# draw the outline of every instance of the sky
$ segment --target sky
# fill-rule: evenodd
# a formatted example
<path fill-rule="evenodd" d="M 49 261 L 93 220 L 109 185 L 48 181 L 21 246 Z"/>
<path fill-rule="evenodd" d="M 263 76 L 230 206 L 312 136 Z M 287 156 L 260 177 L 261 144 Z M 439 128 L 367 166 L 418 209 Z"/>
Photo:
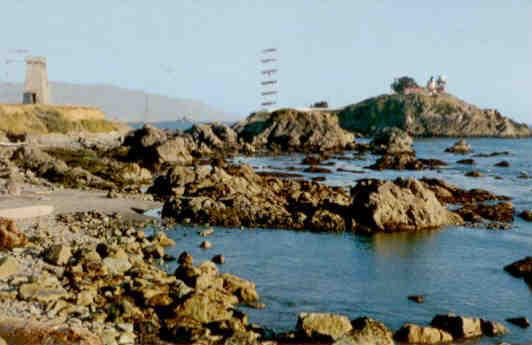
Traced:
<path fill-rule="evenodd" d="M 354 103 L 369 97 L 389 92 L 394 77 L 409 75 L 424 84 L 431 75 L 444 74 L 448 79 L 448 91 L 481 107 L 494 108 L 519 121 L 532 123 L 532 0 L 433 1 L 271 0 L 266 1 L 170 0 L 93 0 L 89 1 L 55 0 L 3 0 L 2 17 L 0 21 L 0 80 L 23 81 L 23 63 L 4 64 L 6 59 L 19 59 L 16 49 L 28 49 L 32 55 L 46 56 L 50 80 L 86 84 L 108 84 L 181 98 L 198 99 L 237 117 L 243 117 L 260 108 L 260 61 L 262 48 L 278 48 L 278 106 L 303 107 L 320 100 L 327 100 L 334 108 Z"/>

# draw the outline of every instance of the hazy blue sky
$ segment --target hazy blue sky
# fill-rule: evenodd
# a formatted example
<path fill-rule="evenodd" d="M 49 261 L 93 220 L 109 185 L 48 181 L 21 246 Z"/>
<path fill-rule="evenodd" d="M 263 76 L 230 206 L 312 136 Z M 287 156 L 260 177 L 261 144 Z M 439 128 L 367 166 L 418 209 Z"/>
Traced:
<path fill-rule="evenodd" d="M 58 0 L 3 0 L 0 28 L 0 54 L 5 60 L 10 49 L 27 48 L 35 55 L 48 57 L 50 79 L 78 83 L 103 83 L 179 97 L 199 99 L 226 111 L 243 116 L 259 107 L 259 53 L 262 48 L 273 46 L 280 50 L 280 104 L 290 106 L 304 106 L 316 100 L 327 99 L 332 106 L 346 105 L 387 91 L 394 76 L 409 75 L 424 83 L 431 74 L 444 73 L 449 79 L 448 90 L 467 100 L 484 107 L 493 107 L 518 120 L 532 122 L 532 1 L 462 1 L 324 1 L 270 0 L 266 1 L 202 0 L 113 1 L 109 0 L 74 1 Z M 23 66 L 10 64 L 10 80 L 23 80 Z M 2 63 L 0 77 L 5 78 L 6 65 Z"/>

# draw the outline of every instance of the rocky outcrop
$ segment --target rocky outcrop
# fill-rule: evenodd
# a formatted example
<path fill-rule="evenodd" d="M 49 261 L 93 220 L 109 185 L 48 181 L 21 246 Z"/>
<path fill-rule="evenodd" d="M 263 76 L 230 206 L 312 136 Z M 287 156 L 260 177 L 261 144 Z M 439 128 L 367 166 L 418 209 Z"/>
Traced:
<path fill-rule="evenodd" d="M 487 201 L 502 200 L 506 201 L 511 199 L 509 197 L 501 195 L 497 195 L 486 190 L 480 189 L 474 189 L 466 190 L 440 179 L 432 178 L 422 178 L 420 181 L 424 183 L 425 186 L 434 192 L 436 196 L 442 203 L 457 204 L 477 203 Z"/>
<path fill-rule="evenodd" d="M 312 182 L 304 181 L 284 180 L 269 176 L 262 176 L 254 172 L 252 168 L 246 165 L 227 165 L 221 163 L 216 165 L 208 165 L 192 167 L 175 167 L 169 170 L 166 176 L 157 179 L 150 191 L 159 197 L 170 199 L 164 204 L 162 216 L 173 218 L 178 221 L 234 227 L 240 226 L 297 229 L 309 228 L 318 231 L 344 231 L 349 223 L 342 220 L 343 212 L 350 203 L 350 198 L 345 192 Z"/>
<path fill-rule="evenodd" d="M 352 321 L 353 329 L 349 332 L 335 341 L 333 345 L 394 345 L 392 333 L 384 324 L 369 317 L 362 317 Z"/>
<path fill-rule="evenodd" d="M 463 205 L 455 211 L 461 215 L 464 220 L 469 223 L 481 223 L 485 220 L 506 223 L 513 221 L 515 211 L 512 204 L 508 202 L 503 202 L 495 203 L 492 201 L 506 201 L 511 199 L 508 196 L 498 195 L 482 189 L 477 189 L 465 190 L 439 179 L 429 178 L 424 178 L 420 180 L 426 187 L 433 191 L 440 202 L 446 204 Z M 501 223 L 491 223 L 496 228 L 500 228 Z M 490 201 L 490 203 L 485 202 Z"/>
<path fill-rule="evenodd" d="M 420 170 L 428 168 L 433 169 L 447 164 L 445 162 L 435 159 L 420 159 L 416 158 L 416 153 L 412 145 L 414 140 L 404 131 L 395 127 L 387 127 L 377 131 L 370 143 L 370 147 L 373 153 L 383 155 L 372 165 L 368 167 L 375 170 L 391 169 L 398 170 Z"/>
<path fill-rule="evenodd" d="M 285 180 L 270 176 L 257 174 L 247 165 L 230 165 L 223 162 L 218 162 L 211 165 L 184 167 L 177 166 L 170 169 L 166 175 L 157 179 L 149 192 L 166 201 L 163 208 L 162 215 L 180 222 L 217 225 L 231 227 L 261 227 L 333 232 L 344 231 L 378 232 L 409 231 L 439 228 L 444 226 L 462 224 L 462 218 L 457 214 L 446 209 L 438 199 L 434 192 L 423 183 L 412 178 L 406 180 L 398 179 L 394 181 L 362 180 L 352 189 L 350 195 L 338 188 L 333 188 L 309 181 L 295 180 Z"/>
<path fill-rule="evenodd" d="M 301 313 L 298 317 L 298 322 L 296 328 L 297 332 L 301 334 L 303 338 L 307 338 L 315 340 L 335 340 L 352 330 L 351 322 L 347 316 L 324 313 Z"/>
<path fill-rule="evenodd" d="M 411 344 L 437 344 L 448 343 L 453 341 L 453 336 L 449 333 L 440 329 L 433 327 L 414 325 L 416 324 L 407 323 L 394 333 L 394 339 L 402 343 Z"/>
<path fill-rule="evenodd" d="M 214 123 L 210 124 L 196 124 L 185 133 L 190 134 L 197 148 L 196 150 L 203 155 L 209 155 L 218 152 L 226 154 L 233 152 L 238 151 L 239 146 L 237 133 L 233 129 L 223 124 Z"/>
<path fill-rule="evenodd" d="M 413 142 L 412 137 L 408 135 L 408 133 L 396 127 L 387 127 L 377 131 L 370 142 L 370 146 L 373 153 L 378 154 L 392 154 L 413 153 L 414 151 L 412 146 Z"/>
<path fill-rule="evenodd" d="M 84 186 L 99 189 L 111 189 L 116 188 L 115 184 L 93 174 L 79 166 L 75 167 L 71 167 L 62 160 L 55 158 L 49 154 L 35 147 L 28 146 L 24 146 L 15 151 L 11 159 L 15 162 L 20 169 L 30 171 L 37 176 L 45 179 L 50 182 L 59 184 L 65 187 L 75 188 L 79 188 Z"/>
<path fill-rule="evenodd" d="M 452 145 L 452 146 L 445 149 L 445 152 L 453 153 L 462 154 L 470 153 L 472 151 L 471 147 L 464 139 L 460 139 Z"/>
<path fill-rule="evenodd" d="M 482 218 L 483 219 L 500 222 L 512 222 L 514 219 L 514 213 L 515 211 L 512 204 L 507 202 L 503 202 L 495 204 L 485 204 L 479 203 L 471 204 L 467 204 L 458 209 L 456 212 L 461 215 L 464 220 L 470 222 L 482 222 Z"/>
<path fill-rule="evenodd" d="M 351 214 L 356 215 L 357 227 L 364 229 L 368 232 L 381 231 L 387 232 L 432 229 L 448 225 L 455 225 L 463 223 L 461 217 L 445 208 L 438 200 L 434 193 L 420 182 L 412 178 L 404 180 L 400 179 L 393 181 L 384 181 L 373 179 L 360 180 L 356 186 L 350 190 L 353 201 L 351 208 Z"/>
<path fill-rule="evenodd" d="M 174 137 L 169 133 L 146 123 L 142 128 L 130 132 L 124 139 L 123 146 L 127 151 L 127 159 L 132 162 L 137 162 L 142 166 L 152 170 L 156 170 L 166 163 L 188 164 L 192 162 L 193 158 L 191 152 L 192 143 L 179 136 Z"/>
<path fill-rule="evenodd" d="M 436 96 L 417 94 L 393 94 L 374 97 L 346 107 L 338 112 L 339 120 L 342 128 L 355 132 L 370 135 L 382 128 L 389 127 L 399 127 L 414 136 L 430 137 L 434 136 L 457 137 L 484 136 L 509 137 L 523 137 L 532 135 L 532 130 L 525 124 L 520 124 L 503 116 L 496 110 L 481 109 L 449 94 L 440 94 Z"/>
<path fill-rule="evenodd" d="M 178 165 L 186 165 L 190 164 L 200 157 L 227 156 L 235 153 L 239 151 L 241 147 L 239 143 L 237 134 L 229 127 L 225 125 L 216 123 L 202 124 L 195 125 L 184 133 L 179 131 L 173 132 L 165 131 L 154 127 L 148 124 L 138 130 L 132 131 L 128 134 L 124 140 L 123 146 L 127 150 L 126 159 L 130 161 L 135 162 L 151 170 L 160 170 L 167 165 L 177 164 Z"/>
<path fill-rule="evenodd" d="M 249 143 L 257 149 L 272 151 L 298 151 L 302 152 L 313 151 L 329 151 L 343 149 L 351 146 L 355 138 L 352 134 L 342 129 L 339 125 L 337 117 L 330 113 L 318 111 L 300 111 L 292 109 L 283 109 L 270 113 L 257 113 L 250 115 L 247 119 L 236 124 L 233 128 L 244 142 Z"/>

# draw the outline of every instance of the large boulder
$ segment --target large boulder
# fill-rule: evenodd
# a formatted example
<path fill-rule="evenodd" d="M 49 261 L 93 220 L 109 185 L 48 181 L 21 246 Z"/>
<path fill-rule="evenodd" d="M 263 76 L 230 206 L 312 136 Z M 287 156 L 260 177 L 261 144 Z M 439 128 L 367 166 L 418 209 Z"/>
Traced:
<path fill-rule="evenodd" d="M 353 329 L 335 341 L 333 345 L 394 345 L 392 333 L 384 324 L 371 318 L 363 317 L 353 320 L 352 323 Z"/>
<path fill-rule="evenodd" d="M 167 133 L 164 131 L 153 126 L 154 125 L 146 124 L 141 128 L 130 132 L 124 139 L 123 145 L 133 148 L 131 149 L 142 151 L 142 149 L 146 149 L 155 145 L 163 143 L 167 140 Z"/>
<path fill-rule="evenodd" d="M 434 344 L 447 343 L 453 341 L 453 338 L 451 334 L 447 332 L 437 328 L 425 326 L 421 326 L 409 323 L 405 323 L 400 329 L 396 331 L 394 335 L 394 339 L 402 343 L 413 344 Z"/>
<path fill-rule="evenodd" d="M 419 181 L 412 178 L 398 179 L 394 181 L 385 181 L 373 179 L 360 180 L 356 186 L 351 189 L 351 194 L 353 201 L 351 207 L 351 213 L 357 221 L 358 230 L 370 232 L 381 231 L 385 232 L 400 231 L 408 231 L 439 228 L 443 226 L 460 224 L 463 222 L 460 216 L 446 209 L 438 200 L 434 194 Z"/>
<path fill-rule="evenodd" d="M 412 145 L 414 140 L 404 131 L 396 127 L 387 127 L 377 131 L 374 135 L 372 141 L 370 142 L 370 146 L 373 152 L 377 154 L 391 154 L 410 153 L 414 152 Z"/>
<path fill-rule="evenodd" d="M 354 140 L 354 136 L 340 127 L 336 116 L 330 113 L 321 111 L 300 111 L 292 109 L 283 109 L 270 113 L 256 113 L 251 115 L 245 120 L 240 122 L 233 127 L 241 139 L 257 148 L 270 150 L 293 151 L 322 151 L 343 149 L 352 144 Z"/>
<path fill-rule="evenodd" d="M 456 142 L 450 147 L 445 149 L 445 152 L 461 154 L 471 153 L 471 146 L 463 139 L 461 139 Z"/>
<path fill-rule="evenodd" d="M 326 313 L 301 313 L 298 315 L 297 330 L 304 338 L 308 338 L 316 340 L 335 340 L 352 330 L 352 326 L 350 320 L 346 316 Z"/>
<path fill-rule="evenodd" d="M 193 158 L 190 151 L 195 148 L 191 138 L 184 136 L 180 133 L 170 134 L 147 123 L 141 128 L 130 132 L 124 140 L 123 145 L 127 150 L 127 159 L 132 162 L 137 162 L 143 167 L 153 170 L 158 170 L 165 164 L 188 164 L 192 162 Z"/>

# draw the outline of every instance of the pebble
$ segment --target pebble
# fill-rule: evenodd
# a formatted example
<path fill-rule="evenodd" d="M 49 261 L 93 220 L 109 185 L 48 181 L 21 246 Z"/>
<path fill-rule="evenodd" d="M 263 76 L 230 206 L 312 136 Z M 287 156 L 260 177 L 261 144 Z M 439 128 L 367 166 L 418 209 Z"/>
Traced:
<path fill-rule="evenodd" d="M 202 243 L 201 241 L 200 248 L 205 249 L 213 248 L 211 247 L 213 246 L 211 242 L 207 241 L 203 241 Z"/>

